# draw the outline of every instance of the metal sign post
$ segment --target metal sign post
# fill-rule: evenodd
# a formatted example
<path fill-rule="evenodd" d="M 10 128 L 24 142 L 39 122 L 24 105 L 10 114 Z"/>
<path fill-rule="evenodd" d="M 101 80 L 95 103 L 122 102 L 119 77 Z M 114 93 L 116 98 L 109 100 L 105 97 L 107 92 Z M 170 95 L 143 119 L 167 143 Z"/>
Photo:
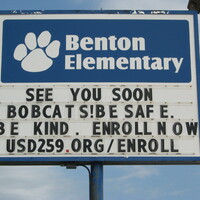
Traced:
<path fill-rule="evenodd" d="M 90 182 L 90 200 L 103 200 L 103 164 L 99 163 L 95 163 L 91 165 L 91 169 Z"/>
<path fill-rule="evenodd" d="M 68 169 L 75 169 L 79 166 L 81 166 L 87 169 L 89 178 L 89 199 L 92 200 L 103 200 L 103 164 L 101 163 L 96 162 L 92 164 L 90 169 L 85 165 L 81 165 L 71 164 L 61 165 L 64 166 Z"/>

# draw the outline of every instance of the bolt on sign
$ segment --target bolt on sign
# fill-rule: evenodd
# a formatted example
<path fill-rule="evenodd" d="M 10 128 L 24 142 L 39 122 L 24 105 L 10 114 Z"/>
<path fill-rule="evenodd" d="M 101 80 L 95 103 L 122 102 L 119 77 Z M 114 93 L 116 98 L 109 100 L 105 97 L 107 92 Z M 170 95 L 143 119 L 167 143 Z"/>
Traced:
<path fill-rule="evenodd" d="M 68 162 L 88 163 L 99 161 L 105 164 L 164 163 L 198 163 L 200 159 L 199 136 L 199 64 L 197 16 L 196 12 L 156 11 L 85 11 L 76 12 L 70 11 L 31 12 L 23 14 L 15 11 L 11 14 L 7 13 L 0 16 L 1 38 L 0 109 L 0 163 L 8 164 L 57 164 Z"/>

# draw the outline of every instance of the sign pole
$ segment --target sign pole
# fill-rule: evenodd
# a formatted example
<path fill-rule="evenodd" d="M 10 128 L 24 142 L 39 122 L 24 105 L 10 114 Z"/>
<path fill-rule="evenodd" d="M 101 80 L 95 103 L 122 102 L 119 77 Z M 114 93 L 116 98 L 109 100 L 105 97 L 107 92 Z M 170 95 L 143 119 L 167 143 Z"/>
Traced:
<path fill-rule="evenodd" d="M 91 169 L 90 182 L 90 200 L 103 200 L 103 164 L 99 163 L 95 163 L 91 165 Z"/>

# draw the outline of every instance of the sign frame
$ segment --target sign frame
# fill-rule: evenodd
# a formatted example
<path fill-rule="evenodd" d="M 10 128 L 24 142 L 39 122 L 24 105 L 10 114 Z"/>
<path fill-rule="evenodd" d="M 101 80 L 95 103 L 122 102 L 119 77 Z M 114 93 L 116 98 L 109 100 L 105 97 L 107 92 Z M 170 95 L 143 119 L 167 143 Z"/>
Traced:
<path fill-rule="evenodd" d="M 97 162 L 101 163 L 105 165 L 123 165 L 144 164 L 142 165 L 156 164 L 160 165 L 165 164 L 200 164 L 200 157 L 180 156 L 175 156 L 163 157 L 161 156 L 157 157 L 149 156 L 145 156 L 129 157 L 125 155 L 123 156 L 111 156 L 107 157 L 101 156 L 97 156 L 93 155 L 88 157 L 87 156 L 83 157 L 54 157 L 50 156 L 46 157 L 47 156 L 35 157 L 21 157 L 23 156 L 15 157 L 0 157 L 0 165 L 64 165 L 67 163 L 74 163 L 77 165 L 97 163 Z M 147 14 L 158 15 L 169 15 L 167 14 L 176 15 L 180 14 L 183 15 L 192 15 L 194 23 L 195 55 L 196 59 L 197 84 L 198 104 L 198 110 L 200 110 L 200 72 L 199 49 L 198 26 L 197 11 L 148 11 L 126 10 L 124 11 L 120 10 L 109 10 L 101 11 L 103 10 L 96 11 L 98 10 L 90 11 L 91 10 L 85 11 L 67 11 L 63 10 L 55 11 L 38 11 L 34 10 L 32 11 L 1 11 L 0 15 L 41 15 L 50 14 L 54 15 L 63 14 L 70 14 L 74 15 L 79 14 L 114 14 L 118 15 L 129 14 L 143 15 Z M 200 121 L 200 112 L 198 112 L 198 118 Z"/>

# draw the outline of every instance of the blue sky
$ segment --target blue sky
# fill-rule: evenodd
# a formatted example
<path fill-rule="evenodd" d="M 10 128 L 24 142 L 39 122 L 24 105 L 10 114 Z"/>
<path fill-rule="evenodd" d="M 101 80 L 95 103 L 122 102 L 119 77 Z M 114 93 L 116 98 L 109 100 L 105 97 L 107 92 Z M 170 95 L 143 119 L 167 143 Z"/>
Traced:
<path fill-rule="evenodd" d="M 27 0 L 9 0 L 5 1 L 1 0 L 1 9 L 4 10 L 9 10 L 13 9 L 22 10 L 27 9 L 31 10 L 38 9 L 54 10 L 56 9 L 61 10 L 68 9 L 164 9 L 185 10 L 187 6 L 188 0 L 167 0 L 169 1 L 161 0 L 142 0 L 138 1 L 134 0 L 125 0 L 121 1 L 117 0 L 55 0 L 48 0 L 50 1 L 44 0 L 33 0 L 35 1 Z"/>
<path fill-rule="evenodd" d="M 200 173 L 199 166 L 184 166 L 179 166 L 104 166 L 104 199 L 109 200 L 118 200 L 125 199 L 130 200 L 134 199 L 139 200 L 169 200 L 175 200 L 179 199 L 186 200 L 190 199 L 195 200 L 199 200 L 199 195 Z M 82 167 L 79 167 L 75 170 L 67 170 L 63 167 L 15 167 L 9 166 L 11 167 L 1 167 L 0 179 L 2 184 L 0 188 L 1 199 L 4 200 L 33 200 L 37 199 L 48 200 L 53 200 L 57 199 L 62 200 L 77 200 L 88 199 L 88 175 L 86 169 Z"/>
<path fill-rule="evenodd" d="M 176 199 L 186 200 L 190 199 L 195 200 L 199 200 L 200 174 L 200 166 L 186 166 L 182 165 L 178 166 L 150 166 L 104 166 L 104 200 L 119 200 L 123 199 L 128 200 L 178 200 Z M 37 199 L 46 200 L 84 200 L 89 199 L 88 176 L 87 172 L 84 167 L 79 167 L 75 170 L 68 170 L 63 167 L 57 166 L 38 166 L 34 167 L 30 166 L 26 167 L 23 166 L 19 167 L 10 166 L 6 167 L 1 167 L 0 176 L 1 183 L 0 192 L 0 199 L 5 200 L 33 200 Z M 187 6 L 188 0 L 102 0 L 5 0 L 0 0 L 1 10 L 52 10 L 95 9 L 142 9 L 146 10 L 150 9 L 173 10 L 186 10 Z"/>

